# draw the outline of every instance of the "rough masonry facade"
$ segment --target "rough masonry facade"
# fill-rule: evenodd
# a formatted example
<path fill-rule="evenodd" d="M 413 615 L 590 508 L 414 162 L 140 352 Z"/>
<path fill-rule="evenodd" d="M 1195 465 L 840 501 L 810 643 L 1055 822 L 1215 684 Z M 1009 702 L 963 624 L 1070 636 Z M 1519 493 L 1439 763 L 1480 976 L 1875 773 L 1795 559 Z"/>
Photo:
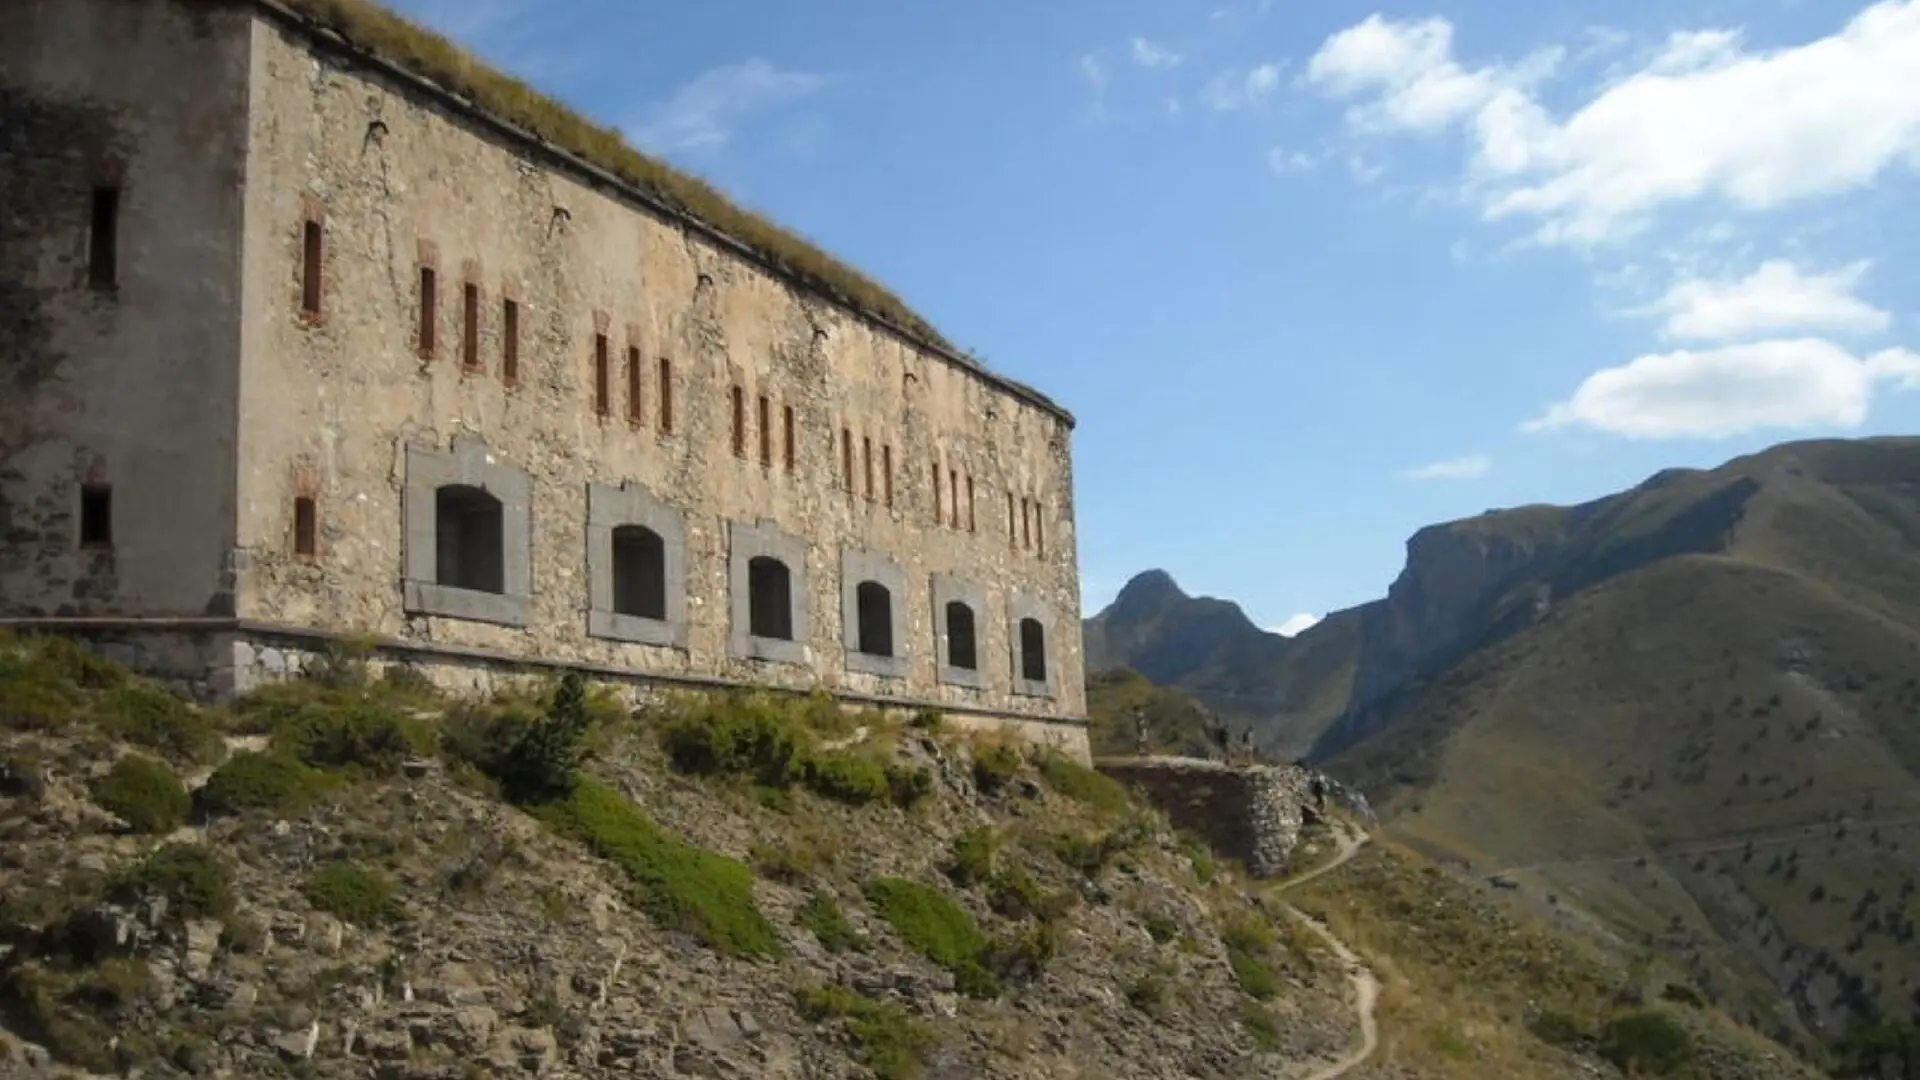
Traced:
<path fill-rule="evenodd" d="M 724 239 L 648 205 L 641 196 L 267 3 L 239 0 L 24 0 L 0 49 L 0 156 L 9 207 L 0 224 L 0 618 L 89 634 L 154 666 L 206 670 L 216 692 L 286 671 L 333 636 L 367 637 L 443 679 L 479 681 L 522 664 L 576 666 L 614 679 L 823 688 L 853 700 L 947 709 L 1085 748 L 1069 415 L 1042 397 L 796 285 Z"/>

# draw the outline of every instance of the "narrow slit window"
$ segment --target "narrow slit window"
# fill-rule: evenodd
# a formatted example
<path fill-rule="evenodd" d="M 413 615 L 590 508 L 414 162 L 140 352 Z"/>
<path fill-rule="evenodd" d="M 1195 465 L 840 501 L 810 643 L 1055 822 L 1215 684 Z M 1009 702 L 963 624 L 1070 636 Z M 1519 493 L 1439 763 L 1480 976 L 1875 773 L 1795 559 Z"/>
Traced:
<path fill-rule="evenodd" d="M 1007 522 L 1009 534 L 1009 547 L 1017 546 L 1017 534 L 1015 514 L 1015 497 L 1010 490 L 1006 495 L 1007 503 Z"/>
<path fill-rule="evenodd" d="M 501 376 L 504 383 L 509 386 L 517 385 L 519 350 L 519 305 L 514 299 L 504 299 L 502 306 L 502 341 Z"/>
<path fill-rule="evenodd" d="M 436 343 L 435 327 L 437 306 L 437 276 L 435 268 L 424 266 L 419 269 L 419 303 L 417 336 L 420 356 L 430 358 L 434 354 Z"/>
<path fill-rule="evenodd" d="M 772 439 L 771 406 L 769 396 L 761 393 L 757 400 L 758 446 L 760 463 L 764 467 L 772 467 Z"/>
<path fill-rule="evenodd" d="M 932 506 L 935 525 L 942 524 L 943 516 L 942 510 L 941 469 L 939 462 L 935 461 L 931 466 L 932 486 Z"/>
<path fill-rule="evenodd" d="M 841 448 L 843 489 L 850 494 L 854 490 L 853 467 L 852 438 L 850 430 L 843 427 L 841 434 Z"/>
<path fill-rule="evenodd" d="M 784 468 L 790 473 L 795 469 L 797 448 L 796 439 L 795 409 L 790 404 L 782 407 Z"/>
<path fill-rule="evenodd" d="M 89 283 L 93 289 L 110 290 L 117 286 L 118 241 L 121 189 L 117 186 L 100 186 L 92 190 L 89 238 Z"/>
<path fill-rule="evenodd" d="M 957 469 L 950 469 L 948 474 L 949 490 L 949 525 L 957 530 L 959 526 L 959 482 Z"/>
<path fill-rule="evenodd" d="M 1031 550 L 1032 545 L 1030 505 L 1027 497 L 1021 497 L 1021 508 L 1022 548 Z"/>
<path fill-rule="evenodd" d="M 731 445 L 733 456 L 745 458 L 745 401 L 743 388 L 735 384 L 731 389 Z"/>
<path fill-rule="evenodd" d="M 610 372 L 609 347 L 607 334 L 597 333 L 594 340 L 593 377 L 594 410 L 597 415 L 606 416 L 610 411 Z"/>
<path fill-rule="evenodd" d="M 864 494 L 867 501 L 872 501 L 875 496 L 873 450 L 870 436 L 862 436 L 862 455 L 864 486 Z"/>
<path fill-rule="evenodd" d="M 644 421 L 644 404 L 642 396 L 643 382 L 643 372 L 640 348 L 631 346 L 627 349 L 625 375 L 627 398 L 627 418 L 631 424 L 638 426 Z"/>
<path fill-rule="evenodd" d="M 977 532 L 977 524 L 975 504 L 975 491 L 974 478 L 969 474 L 966 479 L 967 529 L 969 533 Z"/>
<path fill-rule="evenodd" d="M 317 546 L 317 509 L 315 497 L 308 495 L 296 496 L 294 503 L 293 542 L 295 554 L 301 556 L 312 556 L 316 554 Z"/>
<path fill-rule="evenodd" d="M 882 449 L 882 468 L 884 503 L 888 508 L 892 508 L 894 501 L 894 490 L 892 457 L 890 444 L 883 444 Z"/>
<path fill-rule="evenodd" d="M 673 429 L 672 365 L 669 359 L 662 357 L 659 361 L 659 429 L 662 434 L 671 434 Z"/>
<path fill-rule="evenodd" d="M 81 489 L 79 540 L 81 547 L 106 547 L 111 545 L 113 540 L 112 519 L 112 492 L 109 484 L 84 484 Z"/>
<path fill-rule="evenodd" d="M 466 282 L 463 289 L 462 322 L 462 365 L 471 370 L 480 368 L 479 337 L 479 319 L 480 289 L 476 283 Z"/>
<path fill-rule="evenodd" d="M 1044 518 L 1041 512 L 1041 504 L 1036 500 L 1034 508 L 1034 529 L 1036 550 L 1038 555 L 1044 559 L 1046 553 L 1044 524 Z"/>
<path fill-rule="evenodd" d="M 321 314 L 322 302 L 322 278 L 324 233 L 322 225 L 318 220 L 308 219 L 303 224 L 301 275 L 301 310 L 307 317 L 317 317 Z"/>

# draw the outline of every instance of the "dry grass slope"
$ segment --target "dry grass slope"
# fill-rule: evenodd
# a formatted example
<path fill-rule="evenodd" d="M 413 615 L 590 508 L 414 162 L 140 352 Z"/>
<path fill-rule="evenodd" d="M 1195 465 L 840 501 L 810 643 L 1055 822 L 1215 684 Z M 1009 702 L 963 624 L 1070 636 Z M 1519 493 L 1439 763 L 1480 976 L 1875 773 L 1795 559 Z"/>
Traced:
<path fill-rule="evenodd" d="M 599 125 L 522 81 L 491 68 L 439 34 L 367 0 L 271 0 L 359 48 L 435 84 L 497 118 L 610 173 L 677 212 L 697 220 L 748 247 L 782 271 L 826 295 L 893 326 L 916 341 L 951 355 L 955 349 L 935 328 L 883 285 L 797 234 L 735 204 L 706 181 L 633 149 L 615 129 Z"/>

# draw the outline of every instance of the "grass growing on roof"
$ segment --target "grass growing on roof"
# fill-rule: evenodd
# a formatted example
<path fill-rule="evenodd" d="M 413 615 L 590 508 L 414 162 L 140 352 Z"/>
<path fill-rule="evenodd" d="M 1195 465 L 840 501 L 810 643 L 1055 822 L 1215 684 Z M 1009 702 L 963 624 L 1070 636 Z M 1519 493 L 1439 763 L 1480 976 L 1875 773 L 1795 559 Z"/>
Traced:
<path fill-rule="evenodd" d="M 643 190 L 661 202 L 722 232 L 808 285 L 900 328 L 913 338 L 948 352 L 953 347 L 926 321 L 884 286 L 793 232 L 735 204 L 708 182 L 635 150 L 614 128 L 600 126 L 520 80 L 493 69 L 440 35 L 367 0 L 282 0 L 285 6 L 344 37 L 357 46 L 474 103 L 483 110 L 553 144 Z"/>

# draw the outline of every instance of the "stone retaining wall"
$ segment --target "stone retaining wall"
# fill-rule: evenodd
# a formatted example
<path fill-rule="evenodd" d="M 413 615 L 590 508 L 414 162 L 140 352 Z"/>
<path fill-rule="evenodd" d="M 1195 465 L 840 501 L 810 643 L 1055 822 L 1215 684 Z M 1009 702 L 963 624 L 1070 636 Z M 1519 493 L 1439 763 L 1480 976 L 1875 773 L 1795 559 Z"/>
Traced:
<path fill-rule="evenodd" d="M 1310 800 L 1308 772 L 1291 766 L 1230 766 L 1221 762 L 1194 758 L 1152 757 L 1097 760 L 1097 770 L 1136 790 L 1167 815 L 1173 825 L 1201 836 L 1221 855 L 1242 861 L 1253 876 L 1262 879 L 1284 873 L 1306 816 Z"/>

